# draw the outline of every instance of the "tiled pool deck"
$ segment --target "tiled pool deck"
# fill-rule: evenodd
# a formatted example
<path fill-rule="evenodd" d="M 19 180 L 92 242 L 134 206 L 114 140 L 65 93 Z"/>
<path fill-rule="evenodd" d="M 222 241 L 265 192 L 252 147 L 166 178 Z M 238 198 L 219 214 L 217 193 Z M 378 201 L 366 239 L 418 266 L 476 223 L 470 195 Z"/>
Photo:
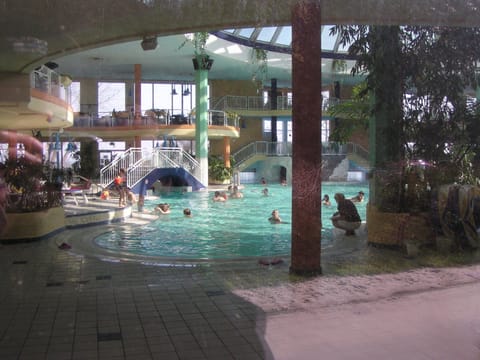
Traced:
<path fill-rule="evenodd" d="M 93 228 L 77 228 L 43 241 L 12 245 L 0 245 L 0 359 L 265 359 L 352 359 L 375 358 L 376 353 L 365 353 L 365 357 L 348 346 L 349 341 L 362 341 L 345 333 L 341 345 L 326 343 L 327 335 L 317 344 L 325 350 L 323 358 L 315 349 L 316 337 L 321 335 L 322 323 L 319 311 L 357 303 L 367 303 L 389 298 L 405 290 L 416 292 L 434 288 L 440 289 L 460 284 L 479 284 L 480 267 L 466 267 L 460 271 L 447 270 L 372 277 L 322 277 L 311 279 L 291 278 L 288 273 L 288 262 L 272 267 L 261 266 L 254 260 L 224 263 L 174 264 L 158 261 L 132 261 L 102 253 L 96 254 L 82 248 L 81 240 L 97 231 L 108 231 L 108 226 L 121 226 L 121 223 Z M 336 256 L 349 255 L 365 245 L 365 236 L 357 236 L 355 242 L 336 249 Z M 130 220 L 141 226 L 147 219 L 134 213 Z M 389 359 L 414 358 L 428 359 L 441 357 L 405 357 L 392 353 Z M 83 204 L 67 206 L 69 211 L 81 212 Z M 57 247 L 63 242 L 71 243 L 72 249 L 62 250 Z M 287 326 L 279 321 L 287 318 Z M 479 328 L 480 323 L 472 319 Z"/>

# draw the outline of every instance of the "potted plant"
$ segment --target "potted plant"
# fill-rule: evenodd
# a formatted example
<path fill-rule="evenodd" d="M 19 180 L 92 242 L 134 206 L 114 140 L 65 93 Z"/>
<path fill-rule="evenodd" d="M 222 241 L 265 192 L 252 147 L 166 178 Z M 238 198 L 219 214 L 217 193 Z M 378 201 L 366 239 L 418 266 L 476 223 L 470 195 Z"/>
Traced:
<path fill-rule="evenodd" d="M 214 60 L 210 58 L 208 54 L 206 54 L 206 44 L 210 33 L 203 31 L 205 32 L 197 32 L 187 35 L 185 40 L 179 47 L 179 49 L 186 45 L 184 44 L 191 43 L 194 48 L 194 56 L 192 59 L 193 65 L 195 70 L 210 70 Z"/>
<path fill-rule="evenodd" d="M 229 184 L 233 175 L 233 167 L 229 167 L 225 166 L 225 163 L 222 157 L 211 155 L 208 160 L 209 164 L 209 182 L 212 184 Z"/>
<path fill-rule="evenodd" d="M 50 172 L 41 164 L 32 164 L 22 157 L 15 159 L 9 159 L 2 164 L 1 168 L 9 193 L 7 197 L 6 209 L 7 225 L 5 230 L 1 237 L 2 240 L 33 240 L 47 235 L 64 227 L 64 211 L 62 205 L 61 182 L 64 176 L 58 172 L 54 173 Z"/>

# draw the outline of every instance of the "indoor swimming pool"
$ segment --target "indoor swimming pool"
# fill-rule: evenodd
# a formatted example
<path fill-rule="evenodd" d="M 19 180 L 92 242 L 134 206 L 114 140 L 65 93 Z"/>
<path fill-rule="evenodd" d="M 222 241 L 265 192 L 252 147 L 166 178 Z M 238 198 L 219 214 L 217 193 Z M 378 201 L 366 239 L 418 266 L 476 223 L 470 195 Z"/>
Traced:
<path fill-rule="evenodd" d="M 217 260 L 269 256 L 281 256 L 290 254 L 291 230 L 291 205 L 292 195 L 290 186 L 268 185 L 269 196 L 265 196 L 262 192 L 264 185 L 247 185 L 241 190 L 245 197 L 239 199 L 229 199 L 225 202 L 213 202 L 213 192 L 174 192 L 163 194 L 157 198 L 149 199 L 145 204 L 145 212 L 151 212 L 158 203 L 169 203 L 171 210 L 170 214 L 161 215 L 154 221 L 144 226 L 127 225 L 118 227 L 95 238 L 95 242 L 98 246 L 113 251 L 145 256 L 155 256 L 173 259 L 194 259 Z M 333 197 L 336 192 L 343 192 L 347 198 L 354 197 L 360 190 L 366 194 L 364 202 L 356 204 L 362 220 L 365 221 L 368 198 L 368 184 L 327 183 L 322 185 L 322 194 L 329 194 L 332 206 L 322 206 L 322 248 L 331 244 L 332 225 L 329 219 L 336 210 L 336 204 Z M 273 209 L 278 209 L 282 222 L 279 224 L 271 224 L 268 220 Z M 184 217 L 183 208 L 191 209 L 193 217 Z"/>

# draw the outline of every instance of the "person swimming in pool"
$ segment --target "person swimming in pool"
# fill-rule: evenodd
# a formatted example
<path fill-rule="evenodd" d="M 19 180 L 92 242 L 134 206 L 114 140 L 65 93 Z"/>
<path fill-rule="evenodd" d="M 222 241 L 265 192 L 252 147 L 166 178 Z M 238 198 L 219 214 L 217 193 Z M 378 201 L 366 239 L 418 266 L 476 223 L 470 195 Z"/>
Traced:
<path fill-rule="evenodd" d="M 233 188 L 233 192 L 231 193 L 230 198 L 242 198 L 244 197 L 242 193 L 239 190 L 238 186 L 234 186 Z"/>
<path fill-rule="evenodd" d="M 213 199 L 214 202 L 224 202 L 228 199 L 227 198 L 226 194 L 223 194 L 219 191 L 215 191 Z"/>
<path fill-rule="evenodd" d="M 160 203 L 162 204 L 158 204 L 154 209 L 154 213 L 161 214 L 168 214 L 171 212 L 170 209 L 170 205 L 167 203 Z"/>
<path fill-rule="evenodd" d="M 192 214 L 190 209 L 189 208 L 185 208 L 183 211 L 184 216 L 187 217 L 192 217 Z"/>
<path fill-rule="evenodd" d="M 276 209 L 274 210 L 273 210 L 270 218 L 268 219 L 270 223 L 275 224 L 281 223 L 282 221 L 279 215 L 279 211 Z"/>
<path fill-rule="evenodd" d="M 328 206 L 332 205 L 331 204 L 329 197 L 329 195 L 327 194 L 325 194 L 322 200 L 322 204 Z"/>
<path fill-rule="evenodd" d="M 364 193 L 363 191 L 359 191 L 357 195 L 351 198 L 350 197 L 350 201 L 355 202 L 353 203 L 358 202 L 363 202 L 364 200 Z"/>

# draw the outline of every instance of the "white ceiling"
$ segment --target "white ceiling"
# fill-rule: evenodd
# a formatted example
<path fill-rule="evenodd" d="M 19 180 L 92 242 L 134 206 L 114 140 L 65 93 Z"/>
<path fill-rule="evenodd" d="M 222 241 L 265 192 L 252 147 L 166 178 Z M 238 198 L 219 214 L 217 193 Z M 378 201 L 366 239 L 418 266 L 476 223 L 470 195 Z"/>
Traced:
<path fill-rule="evenodd" d="M 158 37 L 156 50 L 143 51 L 140 39 L 78 52 L 70 55 L 53 59 L 59 66 L 55 71 L 71 75 L 73 79 L 88 78 L 94 78 L 106 80 L 134 80 L 134 64 L 142 64 L 142 81 L 194 81 L 194 72 L 192 62 L 195 47 L 189 42 L 185 42 L 186 36 L 184 34 Z M 243 80 L 252 78 L 254 73 L 258 70 L 258 65 L 252 61 L 251 48 L 232 43 L 210 34 L 207 45 L 207 53 L 214 59 L 214 63 L 209 73 L 209 79 Z M 291 58 L 290 54 L 268 52 L 267 78 L 263 80 L 269 83 L 271 78 L 275 78 L 279 87 L 291 87 Z M 331 66 L 331 59 L 322 60 L 323 83 L 328 83 L 332 81 Z M 353 79 L 350 74 L 337 75 L 335 81 L 344 76 L 346 82 L 355 82 L 359 79 Z"/>

